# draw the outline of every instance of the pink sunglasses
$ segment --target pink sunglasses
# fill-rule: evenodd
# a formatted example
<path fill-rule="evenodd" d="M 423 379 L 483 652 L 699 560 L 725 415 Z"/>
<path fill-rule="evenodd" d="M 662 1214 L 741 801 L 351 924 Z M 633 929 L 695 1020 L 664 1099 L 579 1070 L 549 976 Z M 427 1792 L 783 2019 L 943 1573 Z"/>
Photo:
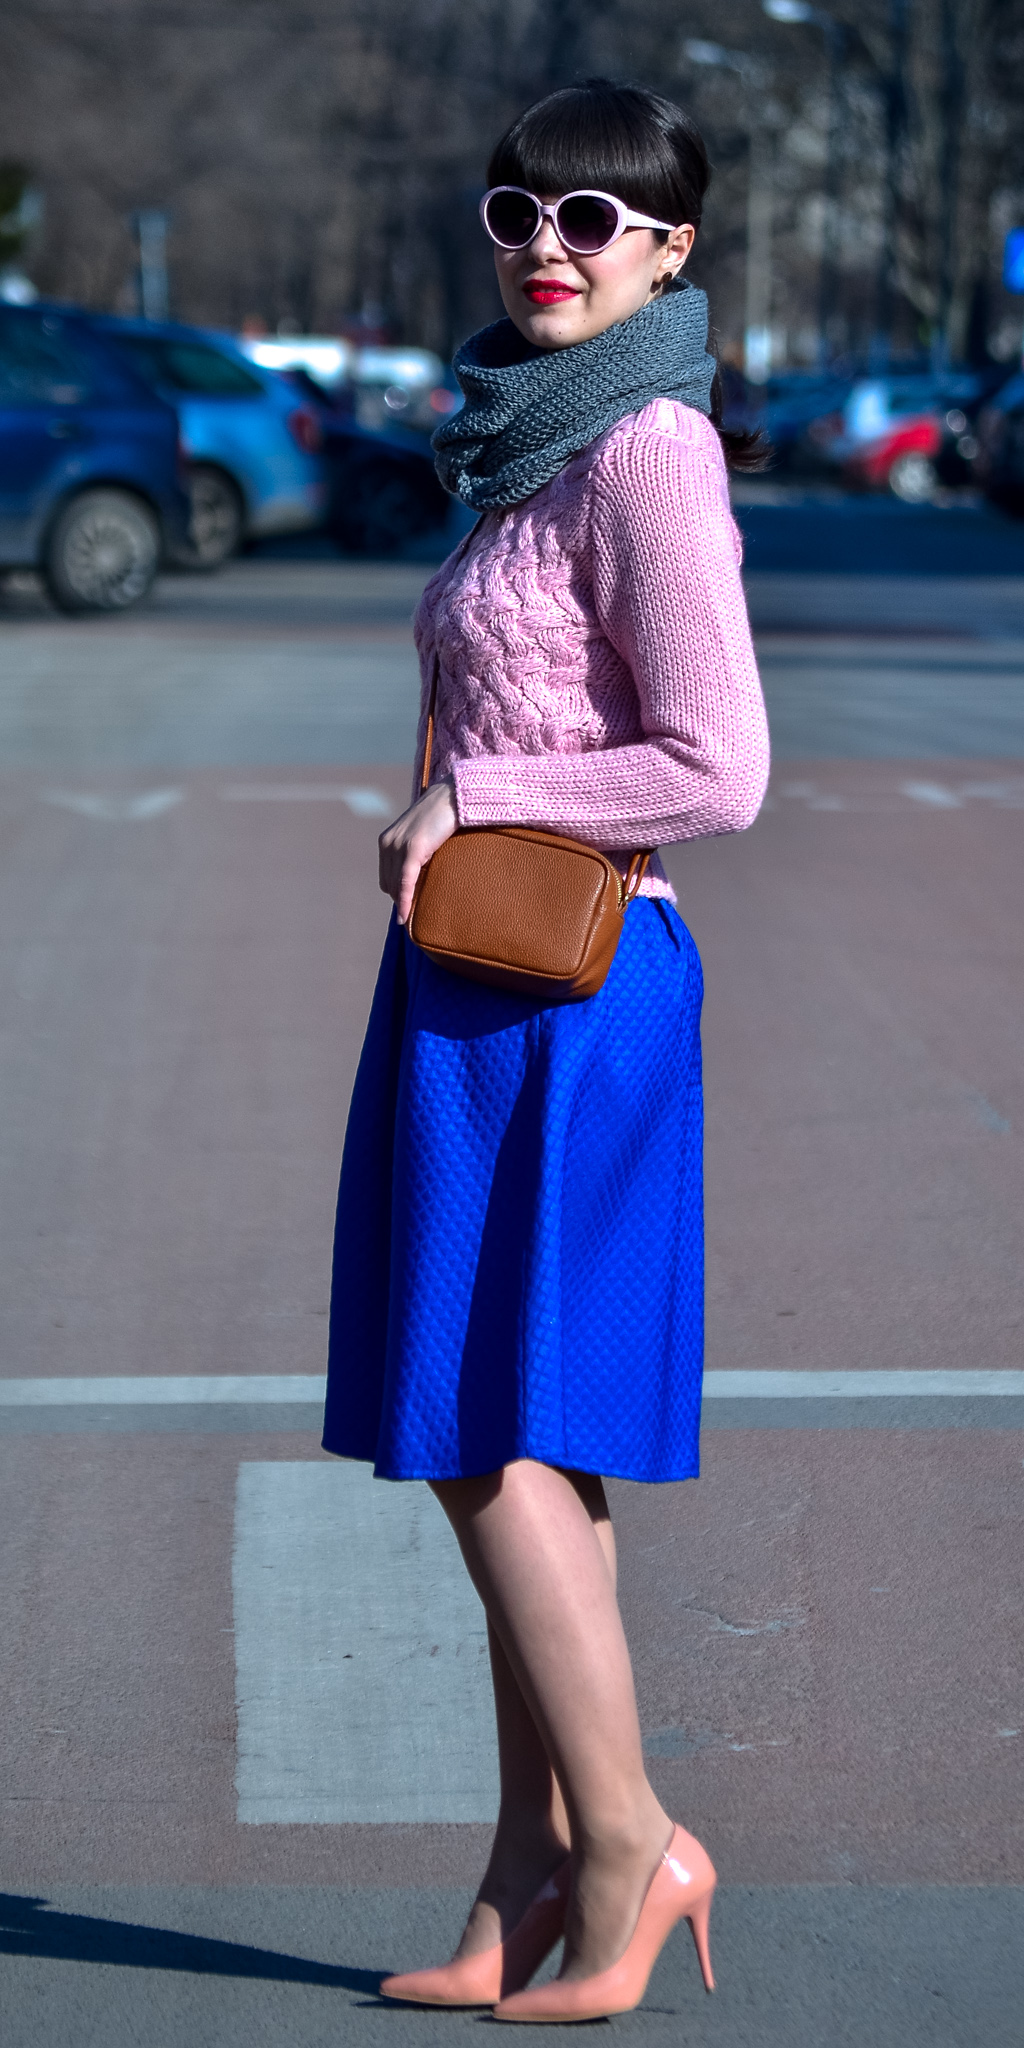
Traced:
<path fill-rule="evenodd" d="M 480 203 L 480 218 L 491 240 L 506 251 L 526 248 L 538 233 L 545 218 L 550 219 L 561 245 L 572 254 L 593 255 L 611 246 L 628 227 L 644 227 L 671 232 L 673 225 L 631 210 L 611 194 L 593 190 L 571 191 L 552 206 L 544 205 L 534 194 L 514 186 L 498 186 L 488 191 Z"/>

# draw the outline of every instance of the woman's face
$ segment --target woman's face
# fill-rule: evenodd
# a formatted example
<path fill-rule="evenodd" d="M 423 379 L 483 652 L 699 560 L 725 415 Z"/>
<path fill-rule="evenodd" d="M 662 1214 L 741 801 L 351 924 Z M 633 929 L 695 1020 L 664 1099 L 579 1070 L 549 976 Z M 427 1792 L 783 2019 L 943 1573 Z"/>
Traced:
<path fill-rule="evenodd" d="M 545 217 L 534 240 L 524 250 L 508 251 L 495 246 L 495 260 L 500 292 L 508 315 L 524 338 L 543 349 L 563 348 L 591 338 L 627 318 L 656 296 L 663 281 L 681 270 L 693 244 L 695 229 L 689 224 L 677 226 L 662 244 L 648 228 L 628 228 L 609 248 L 593 256 L 578 256 L 566 250 L 558 239 L 552 221 Z M 552 205 L 561 194 L 547 194 L 543 202 Z"/>

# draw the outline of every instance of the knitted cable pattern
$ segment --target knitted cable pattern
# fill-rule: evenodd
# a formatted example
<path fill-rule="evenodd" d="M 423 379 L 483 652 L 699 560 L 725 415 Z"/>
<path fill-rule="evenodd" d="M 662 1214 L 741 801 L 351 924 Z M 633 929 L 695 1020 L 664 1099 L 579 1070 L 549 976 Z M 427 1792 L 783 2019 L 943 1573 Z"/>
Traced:
<path fill-rule="evenodd" d="M 488 516 L 468 543 L 426 585 L 414 624 L 424 682 L 418 753 L 422 761 L 426 699 L 435 646 L 441 663 L 431 779 L 453 776 L 460 826 L 525 824 L 586 840 L 612 855 L 747 828 L 758 814 L 768 775 L 768 732 L 740 576 L 741 545 L 729 506 L 727 476 L 718 436 L 706 417 L 674 401 L 659 399 L 609 429 L 521 507 Z M 644 883 L 645 893 L 673 895 L 659 862 Z"/>

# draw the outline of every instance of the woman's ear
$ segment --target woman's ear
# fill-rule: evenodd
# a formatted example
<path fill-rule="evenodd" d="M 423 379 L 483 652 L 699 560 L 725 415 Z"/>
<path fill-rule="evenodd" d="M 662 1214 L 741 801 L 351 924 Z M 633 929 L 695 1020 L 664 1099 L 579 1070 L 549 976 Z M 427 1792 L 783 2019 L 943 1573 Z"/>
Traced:
<path fill-rule="evenodd" d="M 663 289 L 676 278 L 685 264 L 693 245 L 696 231 L 691 224 L 684 223 L 672 230 L 662 250 L 662 261 L 655 279 L 656 289 Z"/>

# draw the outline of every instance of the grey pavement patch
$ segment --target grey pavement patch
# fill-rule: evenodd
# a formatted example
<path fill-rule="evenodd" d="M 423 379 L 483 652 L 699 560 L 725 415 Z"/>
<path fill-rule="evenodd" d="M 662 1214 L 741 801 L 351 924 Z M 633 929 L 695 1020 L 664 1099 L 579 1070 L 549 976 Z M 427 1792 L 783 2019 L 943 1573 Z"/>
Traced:
<path fill-rule="evenodd" d="M 351 1890 L 306 1886 L 76 1886 L 60 1884 L 0 1896 L 5 2048 L 41 2048 L 41 2043 L 94 2042 L 105 2048 L 226 2048 L 362 2048 L 435 2048 L 461 2034 L 483 2040 L 492 2023 L 487 2013 L 450 2013 L 388 2005 L 375 1995 L 378 1978 L 389 1969 L 419 1967 L 451 1953 L 470 1899 L 466 1890 Z M 1024 1985 L 1024 1888 L 987 1886 L 875 1886 L 845 1883 L 832 1886 L 721 1887 L 712 1913 L 711 1936 L 718 1991 L 705 1997 L 685 1927 L 669 1938 L 640 2010 L 572 2038 L 692 2048 L 1020 2048 Z"/>
<path fill-rule="evenodd" d="M 281 765 L 300 767 L 365 762 L 412 761 L 421 684 L 413 643 L 344 642 L 310 633 L 251 639 L 229 635 L 215 645 L 190 643 L 154 621 L 136 634 L 94 636 L 45 625 L 8 641 L 0 652 L 0 746 L 7 769 L 35 769 L 47 774 L 141 768 L 172 774 L 206 766 L 248 770 Z"/>
<path fill-rule="evenodd" d="M 705 1402 L 702 1410 L 701 1431 L 744 1430 L 834 1431 L 839 1430 L 1024 1430 L 1024 1399 L 1017 1397 L 960 1398 L 943 1396 L 930 1398 L 802 1399 L 743 1399 Z"/>
<path fill-rule="evenodd" d="M 758 645 L 758 657 L 768 711 L 774 760 L 848 759 L 924 761 L 931 758 L 1018 759 L 1024 756 L 1024 643 L 1012 642 L 981 653 L 947 648 L 924 650 L 913 644 L 880 652 L 822 638 L 805 645 Z"/>
<path fill-rule="evenodd" d="M 748 571 L 743 578 L 755 632 L 811 631 L 857 635 L 885 633 L 970 636 L 983 641 L 1024 636 L 1024 577 L 989 577 L 885 576 L 855 573 L 833 575 L 798 571 Z"/>
<path fill-rule="evenodd" d="M 649 1732 L 643 1736 L 643 1751 L 646 1757 L 675 1760 L 685 1756 L 694 1755 L 707 1748 L 728 1748 L 734 1742 L 730 1733 L 688 1730 L 682 1727 L 673 1725 Z"/>
<path fill-rule="evenodd" d="M 427 572 L 411 566 L 254 561 L 236 565 L 199 591 L 190 579 L 161 581 L 156 602 L 135 617 L 111 624 L 55 619 L 50 612 L 9 625 L 0 654 L 0 745 L 6 765 L 54 774 L 142 768 L 169 775 L 205 766 L 240 769 L 411 761 L 421 688 L 410 617 Z M 1024 758 L 1024 604 L 1021 579 L 867 578 L 754 573 L 748 580 L 755 623 L 768 631 L 759 649 L 777 758 Z M 865 623 L 877 628 L 872 644 L 861 645 Z M 935 647 L 935 630 L 961 636 Z M 886 630 L 919 635 L 894 644 Z"/>
<path fill-rule="evenodd" d="M 766 643 L 760 651 L 761 666 L 821 677 L 832 672 L 863 677 L 877 674 L 890 679 L 895 671 L 907 678 L 930 682 L 950 676 L 962 680 L 965 676 L 1019 680 L 1024 669 L 1024 642 L 1014 642 L 991 648 L 966 650 L 956 646 L 925 646 L 910 641 L 895 650 L 889 641 L 880 648 L 835 636 L 788 642 L 781 637 Z"/>
<path fill-rule="evenodd" d="M 497 1762 L 485 1618 L 442 1510 L 425 1485 L 374 1482 L 367 1465 L 309 1461 L 241 1463 L 238 1474 L 233 1571 L 236 1670 L 238 1819 L 246 1823 L 489 1821 L 497 1812 Z"/>

